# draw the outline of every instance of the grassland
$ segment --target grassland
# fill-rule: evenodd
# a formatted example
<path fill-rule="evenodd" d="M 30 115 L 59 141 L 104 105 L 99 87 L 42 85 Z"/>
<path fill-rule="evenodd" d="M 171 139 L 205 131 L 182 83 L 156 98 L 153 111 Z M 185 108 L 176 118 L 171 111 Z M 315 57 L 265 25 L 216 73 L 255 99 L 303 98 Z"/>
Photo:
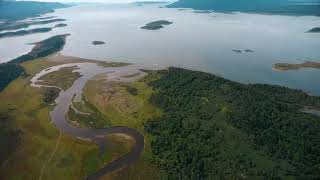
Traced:
<path fill-rule="evenodd" d="M 154 92 L 146 83 L 152 79 L 145 78 L 141 80 L 131 83 L 106 82 L 106 81 L 100 78 L 96 78 L 89 81 L 84 89 L 84 96 L 89 103 L 97 108 L 110 122 L 112 126 L 125 126 L 137 129 L 145 135 L 145 148 L 141 159 L 137 162 L 105 177 L 104 179 L 161 179 L 164 173 L 159 169 L 152 165 L 150 160 L 152 155 L 150 147 L 151 138 L 144 130 L 143 125 L 151 118 L 161 116 L 161 111 L 150 104 L 149 99 Z"/>
<path fill-rule="evenodd" d="M 73 67 L 68 67 L 62 68 L 58 71 L 57 71 L 47 74 L 40 78 L 40 79 L 44 82 L 39 84 L 43 84 L 53 86 L 57 86 L 63 89 L 64 90 L 66 90 L 72 86 L 73 82 L 81 76 L 79 72 L 73 72 L 75 71 L 77 67 L 75 66 Z"/>
<path fill-rule="evenodd" d="M 20 140 L 15 152 L 12 153 L 8 159 L 0 168 L 0 179 L 11 179 L 15 180 L 21 179 L 25 180 L 38 179 L 80 179 L 86 176 L 87 174 L 96 170 L 104 163 L 110 161 L 114 154 L 119 155 L 126 152 L 128 148 L 128 140 L 106 137 L 116 146 L 109 148 L 102 158 L 98 156 L 98 147 L 94 144 L 80 140 L 61 134 L 53 125 L 50 121 L 49 112 L 50 106 L 44 102 L 42 88 L 34 88 L 30 87 L 30 80 L 32 76 L 44 69 L 64 62 L 54 61 L 52 56 L 24 63 L 23 64 L 27 75 L 20 77 L 14 81 L 5 89 L 0 94 L 0 112 L 7 115 L 13 122 L 15 128 L 21 131 Z"/>

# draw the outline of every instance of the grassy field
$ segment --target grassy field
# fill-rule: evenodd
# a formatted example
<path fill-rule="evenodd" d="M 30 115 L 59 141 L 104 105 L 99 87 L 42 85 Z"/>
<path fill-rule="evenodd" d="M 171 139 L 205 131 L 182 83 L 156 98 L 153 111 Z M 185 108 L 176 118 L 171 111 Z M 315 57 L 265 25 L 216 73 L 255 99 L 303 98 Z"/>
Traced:
<path fill-rule="evenodd" d="M 21 139 L 16 150 L 0 168 L 0 179 L 26 180 L 41 179 L 80 179 L 84 177 L 89 173 L 94 171 L 101 167 L 103 163 L 110 161 L 115 155 L 119 155 L 126 152 L 128 148 L 128 140 L 107 137 L 113 146 L 104 154 L 102 158 L 98 156 L 98 148 L 95 144 L 76 139 L 62 134 L 58 131 L 50 121 L 49 112 L 49 107 L 43 100 L 42 90 L 39 88 L 34 88 L 30 87 L 30 80 L 34 74 L 44 69 L 54 65 L 60 64 L 63 62 L 50 61 L 51 57 L 47 57 L 22 64 L 26 70 L 27 76 L 20 77 L 9 85 L 4 91 L 0 93 L 0 112 L 8 115 L 14 122 L 15 127 L 21 131 Z M 60 78 L 55 75 L 54 77 Z"/>
<path fill-rule="evenodd" d="M 161 115 L 161 111 L 150 104 L 149 99 L 153 92 L 153 90 L 146 83 L 151 79 L 144 79 L 131 83 L 125 83 L 107 82 L 101 78 L 97 78 L 89 81 L 84 89 L 84 96 L 89 103 L 94 106 L 110 121 L 112 126 L 125 126 L 137 129 L 145 135 L 145 148 L 141 159 L 137 162 L 131 165 L 113 173 L 105 177 L 104 179 L 161 179 L 163 172 L 151 164 L 150 160 L 151 156 L 150 143 L 150 136 L 146 133 L 145 133 L 143 125 L 150 119 Z"/>
<path fill-rule="evenodd" d="M 74 66 L 76 67 L 68 67 L 62 68 L 58 71 L 57 71 L 47 74 L 40 78 L 40 79 L 44 82 L 39 84 L 43 84 L 53 86 L 57 86 L 63 89 L 64 90 L 66 90 L 72 86 L 73 82 L 81 76 L 79 72 L 72 72 L 78 67 Z"/>

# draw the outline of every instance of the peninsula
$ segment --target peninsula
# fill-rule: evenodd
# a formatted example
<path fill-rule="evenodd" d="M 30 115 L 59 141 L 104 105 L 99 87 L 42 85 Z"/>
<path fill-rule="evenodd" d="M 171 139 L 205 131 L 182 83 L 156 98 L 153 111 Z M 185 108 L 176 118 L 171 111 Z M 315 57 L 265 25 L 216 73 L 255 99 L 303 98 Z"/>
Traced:
<path fill-rule="evenodd" d="M 313 28 L 306 32 L 311 33 L 320 33 L 320 27 L 316 27 L 314 28 Z"/>
<path fill-rule="evenodd" d="M 273 65 L 273 69 L 275 70 L 284 71 L 293 70 L 297 70 L 303 68 L 309 68 L 320 69 L 320 62 L 317 62 L 308 61 L 298 64 L 282 63 L 276 63 Z"/>

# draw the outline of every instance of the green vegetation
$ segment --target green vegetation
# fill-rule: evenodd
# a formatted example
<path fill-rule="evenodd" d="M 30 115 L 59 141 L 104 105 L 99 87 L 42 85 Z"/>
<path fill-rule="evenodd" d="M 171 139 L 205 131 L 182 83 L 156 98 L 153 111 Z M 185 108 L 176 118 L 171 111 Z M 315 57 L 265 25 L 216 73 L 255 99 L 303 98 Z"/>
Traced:
<path fill-rule="evenodd" d="M 55 99 L 59 96 L 60 90 L 61 89 L 55 88 L 43 88 L 43 93 L 42 91 L 43 97 L 43 101 L 48 104 L 54 103 Z"/>
<path fill-rule="evenodd" d="M 12 125 L 13 124 L 12 119 L 11 119 L 4 113 L 0 113 L 0 158 L 0 167 L 1 167 L 3 163 L 7 160 L 12 153 L 14 153 L 20 139 L 20 131 L 13 128 Z"/>
<path fill-rule="evenodd" d="M 21 75 L 25 73 L 24 69 L 21 65 L 21 63 L 32 60 L 38 58 L 47 56 L 57 52 L 61 50 L 65 44 L 66 42 L 66 37 L 69 35 L 57 35 L 37 43 L 35 47 L 28 54 L 24 55 L 21 56 L 7 63 L 0 64 L 0 92 L 9 85 L 9 83 L 16 79 L 17 78 Z"/>
<path fill-rule="evenodd" d="M 87 153 L 83 162 L 83 169 L 85 176 L 89 176 L 88 175 L 93 173 L 97 170 L 102 168 L 103 167 L 107 164 L 119 158 L 123 155 L 129 152 L 131 148 L 134 143 L 132 140 L 121 136 L 122 135 L 110 135 L 106 137 L 108 151 L 104 152 L 106 153 L 101 154 L 98 148 L 92 150 Z"/>
<path fill-rule="evenodd" d="M 70 107 L 68 113 L 68 119 L 72 122 L 76 123 L 81 126 L 85 127 L 98 128 L 103 128 L 110 127 L 110 121 L 93 105 L 88 102 L 85 102 L 85 108 L 86 106 L 89 110 L 90 108 L 89 112 L 86 111 L 82 113 L 89 113 L 87 114 L 80 114 L 76 113 L 74 109 Z M 78 110 L 82 112 L 81 110 L 77 109 Z"/>
<path fill-rule="evenodd" d="M 138 95 L 138 89 L 135 88 L 130 86 L 126 86 L 126 91 L 127 89 L 128 93 L 134 96 Z"/>
<path fill-rule="evenodd" d="M 19 65 L 7 63 L 3 63 L 5 64 L 0 64 L 0 92 L 12 81 L 14 80 L 22 74 L 24 73 L 24 68 Z"/>
<path fill-rule="evenodd" d="M 144 130 L 143 124 L 147 122 L 150 119 L 161 115 L 160 110 L 156 108 L 149 103 L 149 99 L 154 92 L 146 83 L 153 79 L 144 79 L 132 83 L 128 83 L 106 82 L 103 77 L 99 78 L 101 75 L 87 82 L 83 94 L 85 97 L 87 102 L 89 102 L 94 106 L 104 115 L 111 124 L 111 126 L 125 126 L 137 129 L 144 134 L 145 142 L 145 148 L 141 159 L 137 162 L 105 177 L 104 179 L 115 179 L 119 180 L 132 179 L 162 179 L 163 171 L 154 166 L 150 161 L 151 157 L 150 141 L 150 137 Z M 133 94 L 127 91 L 129 89 L 135 89 Z M 88 112 L 83 108 L 84 112 Z"/>
<path fill-rule="evenodd" d="M 39 33 L 44 33 L 48 32 L 52 30 L 52 28 L 36 28 L 34 29 L 27 30 L 23 30 L 12 32 L 10 32 L 0 33 L 0 38 L 10 37 L 21 36 L 32 34 Z"/>
<path fill-rule="evenodd" d="M 11 83 L 0 94 L 0 111 L 2 115 L 0 120 L 1 128 L 1 151 L 1 158 L 4 154 L 6 161 L 0 167 L 0 179 L 25 179 L 23 180 L 39 179 L 41 172 L 43 179 L 81 179 L 83 176 L 81 169 L 83 163 L 83 159 L 89 151 L 97 148 L 96 145 L 61 134 L 51 123 L 49 115 L 49 110 L 50 106 L 43 101 L 42 89 L 30 87 L 30 79 L 34 74 L 56 63 L 47 61 L 45 58 L 23 64 L 25 71 L 31 76 L 21 76 Z M 5 154 L 9 149 L 11 154 Z M 16 132 L 19 132 L 19 137 L 16 136 Z M 14 143 L 19 145 L 14 148 Z M 10 141 L 6 141 L 7 137 Z M 8 126 L 6 122 L 10 123 Z"/>
<path fill-rule="evenodd" d="M 297 177 L 306 178 L 317 177 L 320 173 L 319 167 L 320 157 L 320 117 L 301 112 L 301 108 L 305 106 L 320 108 L 320 98 L 309 96 L 304 92 L 276 86 L 262 85 L 246 85 L 230 81 L 210 74 L 169 67 L 169 70 L 149 73 L 149 78 L 155 79 L 148 84 L 155 89 L 150 101 L 153 105 L 163 110 L 162 116 L 155 118 L 145 123 L 145 129 L 151 136 L 152 163 L 167 172 L 166 179 L 236 179 L 260 177 L 268 179 Z"/>
<path fill-rule="evenodd" d="M 74 81 L 81 77 L 80 73 L 78 72 L 73 72 L 77 67 L 75 66 L 73 67 L 68 67 L 62 68 L 58 71 L 53 72 L 45 75 L 39 79 L 43 81 L 40 84 L 52 86 L 57 86 L 63 89 L 64 90 L 66 90 L 71 87 Z"/>
<path fill-rule="evenodd" d="M 28 61 L 38 58 L 44 57 L 55 53 L 61 51 L 64 46 L 66 42 L 66 37 L 70 34 L 67 34 L 63 35 L 57 35 L 44 40 L 33 44 L 35 44 L 35 45 L 31 51 L 31 52 L 14 59 L 8 63 L 12 63 L 19 64 Z"/>
<path fill-rule="evenodd" d="M 26 62 L 22 64 L 28 76 L 21 76 L 11 83 L 0 94 L 0 111 L 0 144 L 1 148 L 0 165 L 0 179 L 22 179 L 26 180 L 37 179 L 54 179 L 82 179 L 92 172 L 96 171 L 105 164 L 127 152 L 131 146 L 132 142 L 126 138 L 120 136 L 106 137 L 109 143 L 107 151 L 100 157 L 97 145 L 81 140 L 77 139 L 61 134 L 51 122 L 49 115 L 51 104 L 58 93 L 58 89 L 52 88 L 34 88 L 30 87 L 30 78 L 42 70 L 54 65 L 59 65 L 54 56 L 44 58 Z M 52 85 L 58 86 L 57 83 Z M 75 59 L 71 62 L 76 62 Z M 65 61 L 60 63 L 67 63 Z"/>

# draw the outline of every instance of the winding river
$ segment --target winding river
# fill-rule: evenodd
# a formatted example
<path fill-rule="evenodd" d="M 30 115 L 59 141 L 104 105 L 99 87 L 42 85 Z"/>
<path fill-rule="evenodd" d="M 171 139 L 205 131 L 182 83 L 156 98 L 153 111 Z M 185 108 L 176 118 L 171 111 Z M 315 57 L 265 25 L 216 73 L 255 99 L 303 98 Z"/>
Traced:
<path fill-rule="evenodd" d="M 155 65 L 148 67 L 139 66 L 135 64 L 121 67 L 104 67 L 94 63 L 72 63 L 68 64 L 64 64 L 51 67 L 43 70 L 31 79 L 31 87 L 53 87 L 61 89 L 59 96 L 55 101 L 56 105 L 50 113 L 50 116 L 53 123 L 62 133 L 84 140 L 93 142 L 99 145 L 101 152 L 105 151 L 106 147 L 106 140 L 105 136 L 111 134 L 122 134 L 127 135 L 133 138 L 135 142 L 135 144 L 129 153 L 110 163 L 101 169 L 92 174 L 85 179 L 89 180 L 94 180 L 134 162 L 139 159 L 144 148 L 144 137 L 140 132 L 135 129 L 121 126 L 101 129 L 87 128 L 79 128 L 68 123 L 67 114 L 72 101 L 82 101 L 82 91 L 88 80 L 93 78 L 99 74 L 106 73 L 106 80 L 109 81 L 131 82 L 145 75 L 140 69 L 163 69 Z M 40 78 L 45 75 L 59 70 L 66 67 L 76 67 L 75 71 L 80 73 L 81 77 L 76 80 L 70 88 L 65 91 L 58 87 L 43 85 L 38 84 L 41 82 Z M 137 76 L 131 76 L 129 75 L 140 74 Z"/>

